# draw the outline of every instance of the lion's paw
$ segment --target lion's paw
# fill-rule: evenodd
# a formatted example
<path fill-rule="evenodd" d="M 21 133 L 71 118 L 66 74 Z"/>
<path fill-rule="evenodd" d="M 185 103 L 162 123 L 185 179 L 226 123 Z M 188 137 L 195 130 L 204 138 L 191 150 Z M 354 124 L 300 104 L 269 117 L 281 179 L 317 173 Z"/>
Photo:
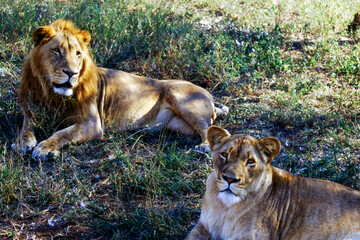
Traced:
<path fill-rule="evenodd" d="M 23 155 L 30 151 L 37 145 L 37 141 L 34 135 L 30 132 L 27 133 L 27 134 L 20 138 L 14 143 L 11 146 L 12 150 L 21 155 Z"/>
<path fill-rule="evenodd" d="M 201 144 L 196 146 L 195 145 L 194 150 L 206 153 L 212 152 L 211 151 L 209 144 Z"/>
<path fill-rule="evenodd" d="M 35 148 L 32 153 L 32 157 L 36 159 L 46 160 L 48 154 L 53 154 L 51 155 L 55 156 L 59 155 L 59 152 L 57 144 L 50 140 L 45 140 L 41 142 L 35 147 Z"/>

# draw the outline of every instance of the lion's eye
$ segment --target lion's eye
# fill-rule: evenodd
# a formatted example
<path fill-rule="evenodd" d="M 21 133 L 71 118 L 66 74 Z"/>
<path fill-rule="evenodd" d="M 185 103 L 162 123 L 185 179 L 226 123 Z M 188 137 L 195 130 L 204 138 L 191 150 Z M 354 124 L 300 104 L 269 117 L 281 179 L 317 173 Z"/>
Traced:
<path fill-rule="evenodd" d="M 247 165 L 250 166 L 255 166 L 255 160 L 251 158 L 247 160 Z"/>
<path fill-rule="evenodd" d="M 52 49 L 53 53 L 55 53 L 57 55 L 61 55 L 60 49 L 58 48 L 54 48 L 56 49 Z"/>
<path fill-rule="evenodd" d="M 77 55 L 79 57 L 81 54 L 80 50 L 79 52 L 78 50 L 76 53 L 76 57 Z"/>
<path fill-rule="evenodd" d="M 220 157 L 224 160 L 226 160 L 228 156 L 228 154 L 224 152 L 222 153 L 220 153 Z"/>

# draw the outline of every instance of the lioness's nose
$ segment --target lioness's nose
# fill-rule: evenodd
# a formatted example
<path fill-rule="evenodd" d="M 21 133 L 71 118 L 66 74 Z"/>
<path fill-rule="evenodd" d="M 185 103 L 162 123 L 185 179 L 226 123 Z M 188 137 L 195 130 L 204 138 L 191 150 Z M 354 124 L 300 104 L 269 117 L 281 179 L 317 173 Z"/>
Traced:
<path fill-rule="evenodd" d="M 241 181 L 240 180 L 240 179 L 229 177 L 228 177 L 224 175 L 223 176 L 224 180 L 230 184 L 233 183 Z"/>
<path fill-rule="evenodd" d="M 72 71 L 63 70 L 64 73 L 70 78 L 74 75 L 78 74 L 77 73 Z"/>

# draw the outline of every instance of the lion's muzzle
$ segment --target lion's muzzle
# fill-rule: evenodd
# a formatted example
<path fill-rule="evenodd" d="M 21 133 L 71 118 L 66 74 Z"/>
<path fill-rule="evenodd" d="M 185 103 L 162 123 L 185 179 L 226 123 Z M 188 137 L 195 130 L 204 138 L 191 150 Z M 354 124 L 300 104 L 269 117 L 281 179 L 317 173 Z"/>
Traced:
<path fill-rule="evenodd" d="M 55 83 L 53 84 L 55 88 L 72 88 L 72 86 L 68 80 L 67 82 L 60 84 Z"/>
<path fill-rule="evenodd" d="M 71 71 L 63 70 L 62 70 L 64 74 L 66 74 L 68 77 L 70 81 L 71 77 L 79 73 Z"/>
<path fill-rule="evenodd" d="M 69 70 L 64 70 L 63 68 L 62 73 L 63 71 L 63 76 L 58 83 L 54 82 L 53 81 L 54 92 L 60 95 L 69 96 L 67 97 L 72 96 L 73 92 L 73 88 L 77 85 L 78 76 L 78 72 L 73 71 Z"/>
<path fill-rule="evenodd" d="M 73 85 L 72 85 L 70 80 L 69 80 L 64 83 L 59 84 L 54 82 L 53 85 L 54 89 L 53 87 L 54 92 L 60 95 L 63 95 L 68 97 L 72 96 L 74 91 L 73 90 Z"/>

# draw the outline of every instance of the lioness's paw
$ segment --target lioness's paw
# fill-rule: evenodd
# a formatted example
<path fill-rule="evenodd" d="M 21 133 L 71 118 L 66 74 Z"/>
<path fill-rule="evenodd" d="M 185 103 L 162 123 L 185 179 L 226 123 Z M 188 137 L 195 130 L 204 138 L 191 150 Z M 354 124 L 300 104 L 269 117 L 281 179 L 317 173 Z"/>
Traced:
<path fill-rule="evenodd" d="M 12 150 L 21 155 L 23 155 L 30 151 L 37 145 L 37 141 L 34 135 L 30 132 L 29 132 L 22 137 L 17 139 L 11 146 Z"/>
<path fill-rule="evenodd" d="M 36 159 L 39 159 L 44 160 L 47 158 L 48 154 L 53 154 L 53 156 L 55 156 L 59 155 L 59 151 L 57 145 L 57 144 L 50 140 L 45 140 L 41 142 L 40 142 L 35 148 L 32 153 L 32 157 Z"/>
<path fill-rule="evenodd" d="M 196 146 L 195 145 L 194 150 L 202 152 L 207 153 L 211 152 L 211 150 L 209 146 L 209 144 L 201 144 Z"/>

